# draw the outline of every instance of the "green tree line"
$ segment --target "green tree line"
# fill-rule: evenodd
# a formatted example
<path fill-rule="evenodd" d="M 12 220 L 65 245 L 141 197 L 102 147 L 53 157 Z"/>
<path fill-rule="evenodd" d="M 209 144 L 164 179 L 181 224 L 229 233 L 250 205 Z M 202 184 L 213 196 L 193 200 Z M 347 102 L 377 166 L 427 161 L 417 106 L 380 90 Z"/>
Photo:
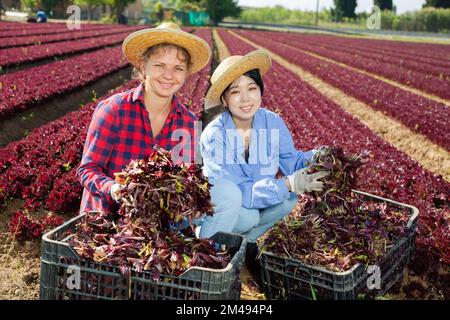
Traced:
<path fill-rule="evenodd" d="M 427 0 L 422 9 L 417 11 L 400 14 L 395 13 L 395 7 L 392 0 L 375 0 L 374 5 L 380 6 L 381 12 L 381 28 L 391 30 L 441 32 L 450 33 L 450 0 Z M 274 7 L 256 8 L 248 8 L 241 13 L 238 20 L 244 22 L 260 22 L 299 25 L 314 25 L 316 20 L 316 12 L 312 11 L 296 10 L 292 10 L 279 6 Z M 324 9 L 318 12 L 319 24 L 336 23 L 342 23 L 350 24 L 364 28 L 366 27 L 367 18 L 369 14 L 365 12 L 356 14 L 355 11 L 357 4 L 357 0 L 334 0 L 334 7 L 330 9 Z"/>
<path fill-rule="evenodd" d="M 157 17 L 162 21 L 162 9 L 168 6 L 183 11 L 203 11 L 208 13 L 211 21 L 215 25 L 227 17 L 233 17 L 245 22 L 260 22 L 313 25 L 316 21 L 316 13 L 312 11 L 290 10 L 280 6 L 261 8 L 249 8 L 242 10 L 238 5 L 238 0 L 146 0 L 154 3 L 155 8 L 159 8 Z M 381 20 L 381 27 L 385 29 L 414 31 L 450 32 L 450 0 L 427 0 L 422 10 L 397 15 L 392 0 L 373 0 L 374 5 L 379 6 L 382 11 Z M 117 21 L 120 13 L 130 4 L 136 0 L 21 0 L 22 6 L 34 10 L 41 7 L 47 12 L 53 11 L 58 6 L 65 8 L 71 4 L 76 4 L 87 8 L 89 20 L 92 16 L 92 12 L 100 6 L 110 6 L 111 18 Z M 357 0 L 334 0 L 334 8 L 322 10 L 318 13 L 319 22 L 344 22 L 364 26 L 368 15 L 367 13 L 354 13 L 357 5 Z"/>

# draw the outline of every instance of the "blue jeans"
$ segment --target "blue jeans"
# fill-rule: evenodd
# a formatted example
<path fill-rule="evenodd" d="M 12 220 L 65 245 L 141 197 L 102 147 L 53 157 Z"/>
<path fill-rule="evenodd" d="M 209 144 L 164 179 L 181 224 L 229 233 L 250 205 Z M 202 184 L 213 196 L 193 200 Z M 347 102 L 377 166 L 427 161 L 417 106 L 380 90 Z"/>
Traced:
<path fill-rule="evenodd" d="M 238 186 L 229 180 L 223 179 L 219 180 L 211 180 L 212 187 L 210 191 L 214 212 L 214 216 L 206 216 L 193 222 L 201 226 L 199 238 L 208 238 L 220 231 L 225 232 L 232 232 L 244 235 L 249 242 L 254 242 L 268 230 L 291 212 L 298 200 L 298 196 L 292 192 L 288 199 L 281 203 L 264 209 L 248 209 L 242 206 L 242 193 Z"/>

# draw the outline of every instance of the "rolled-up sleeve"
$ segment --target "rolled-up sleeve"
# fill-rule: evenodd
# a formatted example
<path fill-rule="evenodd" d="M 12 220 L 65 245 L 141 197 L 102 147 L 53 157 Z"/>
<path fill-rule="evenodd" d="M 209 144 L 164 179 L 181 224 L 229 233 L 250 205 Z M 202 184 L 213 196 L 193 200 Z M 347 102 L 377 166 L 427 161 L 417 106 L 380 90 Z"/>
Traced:
<path fill-rule="evenodd" d="M 115 181 L 106 174 L 108 165 L 116 138 L 118 131 L 118 124 L 117 126 L 118 116 L 114 113 L 113 100 L 108 100 L 99 103 L 93 115 L 88 132 L 80 165 L 77 170 L 77 177 L 83 187 L 87 189 L 93 196 L 103 198 L 109 202 L 113 201 L 110 195 L 110 190 Z"/>

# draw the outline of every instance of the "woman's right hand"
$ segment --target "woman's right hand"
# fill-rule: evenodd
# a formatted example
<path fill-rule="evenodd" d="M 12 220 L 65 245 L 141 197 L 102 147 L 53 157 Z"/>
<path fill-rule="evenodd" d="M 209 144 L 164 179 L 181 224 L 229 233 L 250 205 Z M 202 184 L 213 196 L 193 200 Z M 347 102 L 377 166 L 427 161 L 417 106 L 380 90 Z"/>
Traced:
<path fill-rule="evenodd" d="M 290 187 L 290 191 L 295 193 L 299 195 L 305 192 L 317 191 L 321 191 L 323 188 L 323 182 L 319 181 L 318 180 L 328 175 L 330 173 L 325 171 L 320 171 L 315 173 L 309 174 L 307 172 L 308 168 L 304 168 L 295 172 L 291 175 L 286 178 L 289 183 Z"/>
<path fill-rule="evenodd" d="M 113 183 L 115 184 L 111 187 L 110 194 L 111 192 L 111 196 L 117 203 L 122 197 L 120 191 L 122 190 L 124 186 L 118 183 Z"/>

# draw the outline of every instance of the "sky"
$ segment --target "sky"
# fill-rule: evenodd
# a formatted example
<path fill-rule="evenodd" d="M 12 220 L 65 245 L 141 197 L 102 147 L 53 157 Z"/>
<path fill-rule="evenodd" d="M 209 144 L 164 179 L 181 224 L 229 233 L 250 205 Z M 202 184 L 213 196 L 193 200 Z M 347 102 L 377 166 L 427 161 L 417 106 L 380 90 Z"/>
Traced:
<path fill-rule="evenodd" d="M 238 4 L 242 6 L 246 6 L 261 7 L 268 6 L 281 5 L 287 8 L 291 9 L 316 10 L 316 0 L 238 0 Z M 412 11 L 420 9 L 425 2 L 425 0 L 393 0 L 393 4 L 397 7 L 397 13 L 401 14 L 407 11 Z M 373 4 L 373 0 L 357 0 L 358 5 L 355 11 L 358 12 L 368 11 Z M 333 0 L 319 0 L 319 8 L 329 8 L 333 6 Z"/>

